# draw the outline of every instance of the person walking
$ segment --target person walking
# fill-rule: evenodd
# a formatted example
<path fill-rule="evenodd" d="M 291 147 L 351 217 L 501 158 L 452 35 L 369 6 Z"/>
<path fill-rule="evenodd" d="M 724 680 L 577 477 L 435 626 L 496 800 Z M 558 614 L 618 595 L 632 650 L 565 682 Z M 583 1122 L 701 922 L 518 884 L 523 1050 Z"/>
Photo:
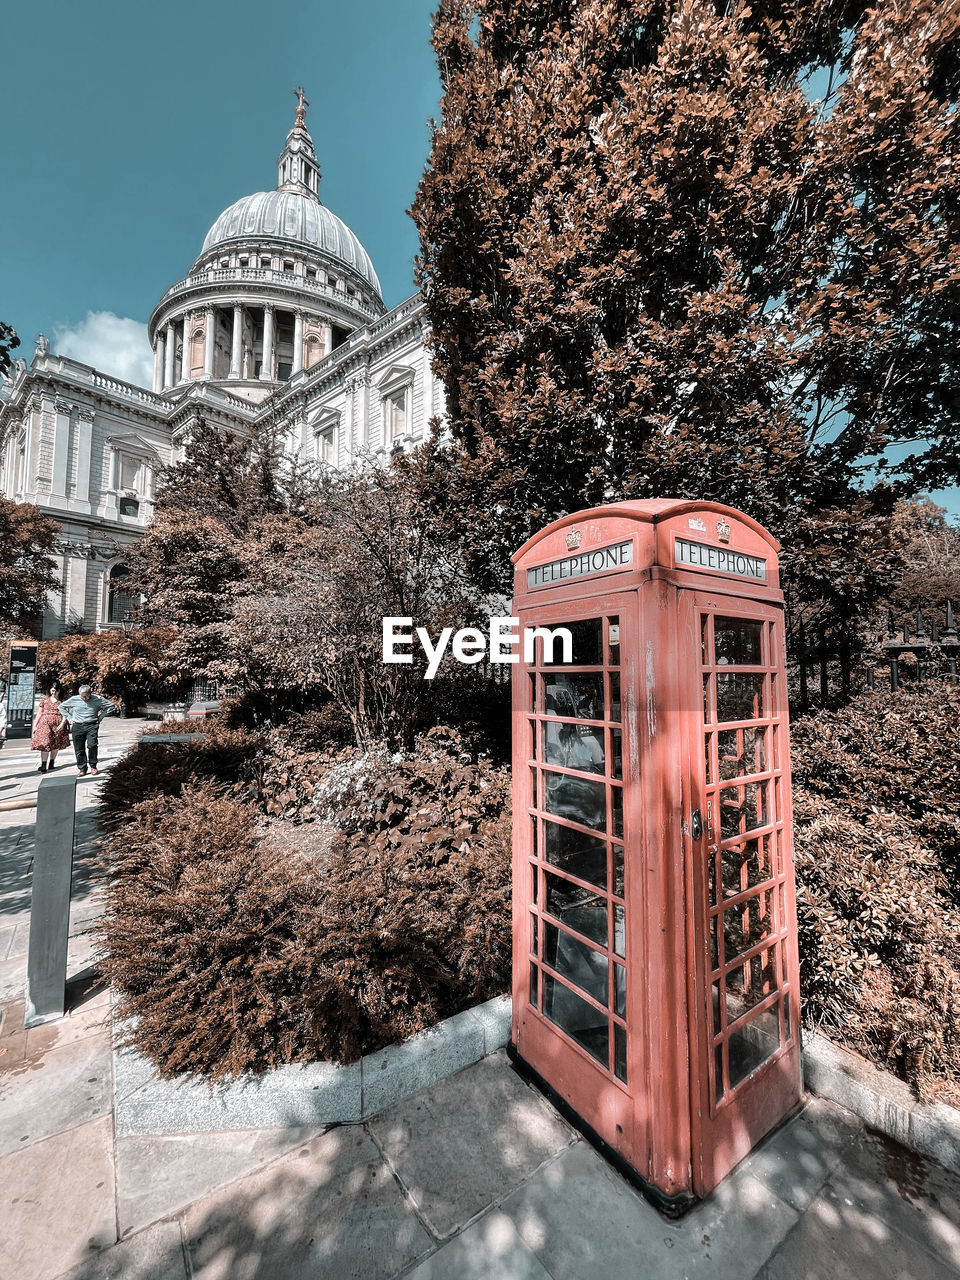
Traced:
<path fill-rule="evenodd" d="M 66 725 L 60 711 L 62 692 L 61 686 L 56 683 L 50 687 L 48 696 L 42 699 L 31 737 L 31 749 L 40 751 L 40 764 L 37 771 L 41 773 L 53 771 L 58 751 L 67 747 L 70 739 Z"/>
<path fill-rule="evenodd" d="M 95 776 L 97 772 L 99 726 L 102 719 L 116 710 L 114 703 L 93 693 L 90 684 L 80 685 L 77 695 L 61 703 L 60 710 L 64 724 L 68 724 L 74 748 L 79 775 L 84 776 L 88 771 Z"/>

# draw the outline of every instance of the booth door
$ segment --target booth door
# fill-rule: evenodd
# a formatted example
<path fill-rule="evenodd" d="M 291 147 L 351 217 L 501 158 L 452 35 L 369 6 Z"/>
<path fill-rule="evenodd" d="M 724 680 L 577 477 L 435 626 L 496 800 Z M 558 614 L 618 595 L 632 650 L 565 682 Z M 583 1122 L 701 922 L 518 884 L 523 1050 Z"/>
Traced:
<path fill-rule="evenodd" d="M 696 683 L 692 691 L 697 711 L 690 719 L 691 807 L 701 812 L 702 836 L 691 823 L 695 913 L 695 996 L 691 1046 L 699 1044 L 699 1070 L 692 1079 L 694 1134 L 700 1128 L 699 1193 L 707 1193 L 786 1113 L 800 1096 L 798 964 L 792 860 L 787 697 L 781 610 L 768 606 L 691 592 L 685 605 Z"/>
<path fill-rule="evenodd" d="M 609 596 L 578 603 L 579 616 L 570 617 L 571 607 L 539 609 L 534 617 L 520 615 L 523 626 L 569 627 L 573 640 L 572 661 L 565 664 L 558 644 L 552 662 L 541 640 L 536 642 L 535 661 L 516 668 L 514 724 L 515 775 L 514 986 L 517 1050 L 599 1135 L 632 1158 L 632 1054 L 627 1014 L 630 988 L 625 879 L 624 780 L 629 758 L 621 709 L 621 689 L 633 675 L 636 597 L 629 615 L 624 597 Z"/>

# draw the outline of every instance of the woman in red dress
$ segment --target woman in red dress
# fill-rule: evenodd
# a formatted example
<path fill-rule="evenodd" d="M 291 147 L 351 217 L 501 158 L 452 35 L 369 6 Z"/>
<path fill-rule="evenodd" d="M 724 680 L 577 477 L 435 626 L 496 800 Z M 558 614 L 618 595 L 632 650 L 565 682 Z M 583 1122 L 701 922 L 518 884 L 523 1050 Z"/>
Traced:
<path fill-rule="evenodd" d="M 70 741 L 68 727 L 58 728 L 63 718 L 59 711 L 62 689 L 57 683 L 49 689 L 49 695 L 42 699 L 37 717 L 34 724 L 30 747 L 41 752 L 41 761 L 37 771 L 41 773 L 54 770 L 57 752 L 68 746 Z"/>

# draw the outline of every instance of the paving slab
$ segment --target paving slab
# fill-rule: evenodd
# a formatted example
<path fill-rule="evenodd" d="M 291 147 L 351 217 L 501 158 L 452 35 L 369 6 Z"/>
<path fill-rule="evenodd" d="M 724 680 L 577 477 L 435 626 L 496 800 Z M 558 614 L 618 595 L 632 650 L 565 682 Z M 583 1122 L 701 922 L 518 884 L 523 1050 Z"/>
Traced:
<path fill-rule="evenodd" d="M 89 1258 L 57 1279 L 59 1280 L 187 1280 L 186 1261 L 179 1222 L 159 1222 L 104 1252 L 93 1253 Z"/>
<path fill-rule="evenodd" d="M 297 1127 L 203 1134 L 128 1137 L 116 1139 L 117 1217 L 121 1237 L 180 1210 L 220 1187 L 252 1172 L 290 1150 L 303 1145 L 321 1132 L 314 1128 Z"/>
<path fill-rule="evenodd" d="M 116 1238 L 111 1122 L 108 1116 L 0 1156 L 0 1267 L 9 1280 L 52 1280 L 82 1260 L 88 1252 L 109 1246 Z"/>
<path fill-rule="evenodd" d="M 72 1008 L 68 1007 L 67 1012 L 63 1018 L 27 1030 L 26 1051 L 28 1055 L 38 1057 L 52 1049 L 58 1049 L 93 1036 L 109 1037 L 111 1022 L 111 1009 L 109 993 L 106 989 L 100 989 L 94 996 Z"/>
<path fill-rule="evenodd" d="M 358 1127 L 341 1127 L 330 1132 L 256 1173 L 198 1202 L 183 1216 L 184 1232 L 194 1280 L 304 1280 L 390 1280 L 434 1248 L 434 1242 L 418 1220 L 368 1134 Z"/>
<path fill-rule="evenodd" d="M 27 958 L 25 952 L 0 962 L 0 1003 L 7 1003 L 24 994 L 26 980 Z"/>
<path fill-rule="evenodd" d="M 756 1280 L 956 1280 L 959 1273 L 942 1259 L 917 1246 L 915 1242 L 888 1227 L 883 1221 L 853 1210 L 831 1194 L 825 1194 L 813 1203 L 784 1243 L 758 1274 Z"/>
<path fill-rule="evenodd" d="M 542 1169 L 502 1203 L 501 1209 L 513 1220 L 525 1244 L 537 1256 L 553 1280 L 576 1280 L 596 1276 L 609 1280 L 729 1280 L 743 1280 L 754 1275 L 797 1222 L 799 1215 L 751 1175 L 731 1175 L 719 1189 L 677 1224 L 663 1218 L 585 1142 L 580 1142 Z"/>
<path fill-rule="evenodd" d="M 18 1150 L 52 1135 L 110 1113 L 112 1097 L 109 1039 L 104 1032 L 54 1049 L 27 1052 L 8 1069 L 4 1068 L 5 1057 L 0 1057 L 0 1154 Z"/>
<path fill-rule="evenodd" d="M 449 1241 L 406 1276 L 404 1280 L 553 1280 L 541 1263 L 522 1241 L 513 1223 L 507 1215 L 496 1211 L 486 1215 L 462 1233 Z"/>
<path fill-rule="evenodd" d="M 881 1134 L 865 1131 L 861 1138 L 850 1145 L 825 1188 L 842 1220 L 847 1223 L 853 1236 L 866 1229 L 865 1223 L 881 1223 L 893 1233 L 915 1243 L 918 1250 L 939 1256 L 952 1267 L 960 1270 L 960 1179 L 932 1161 L 911 1152 Z"/>
<path fill-rule="evenodd" d="M 578 1139 L 548 1103 L 510 1068 L 505 1053 L 499 1052 L 423 1092 L 395 1105 L 368 1122 L 369 1130 L 409 1194 L 419 1214 L 438 1238 L 448 1237 L 510 1192 L 543 1163 Z"/>
<path fill-rule="evenodd" d="M 785 1202 L 801 1212 L 805 1210 L 820 1191 L 829 1176 L 838 1165 L 850 1143 L 863 1132 L 863 1123 L 850 1112 L 825 1099 L 810 1098 L 802 1112 L 764 1141 L 737 1169 L 741 1172 L 754 1176 Z"/>

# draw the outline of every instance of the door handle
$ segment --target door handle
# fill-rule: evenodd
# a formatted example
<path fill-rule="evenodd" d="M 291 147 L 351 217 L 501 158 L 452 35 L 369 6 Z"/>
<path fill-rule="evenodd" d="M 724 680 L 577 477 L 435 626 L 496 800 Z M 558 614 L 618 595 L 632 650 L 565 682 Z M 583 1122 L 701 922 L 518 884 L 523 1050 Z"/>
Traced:
<path fill-rule="evenodd" d="M 703 821 L 701 813 L 699 809 L 694 809 L 691 816 L 691 839 L 698 842 L 702 837 L 703 833 Z"/>

